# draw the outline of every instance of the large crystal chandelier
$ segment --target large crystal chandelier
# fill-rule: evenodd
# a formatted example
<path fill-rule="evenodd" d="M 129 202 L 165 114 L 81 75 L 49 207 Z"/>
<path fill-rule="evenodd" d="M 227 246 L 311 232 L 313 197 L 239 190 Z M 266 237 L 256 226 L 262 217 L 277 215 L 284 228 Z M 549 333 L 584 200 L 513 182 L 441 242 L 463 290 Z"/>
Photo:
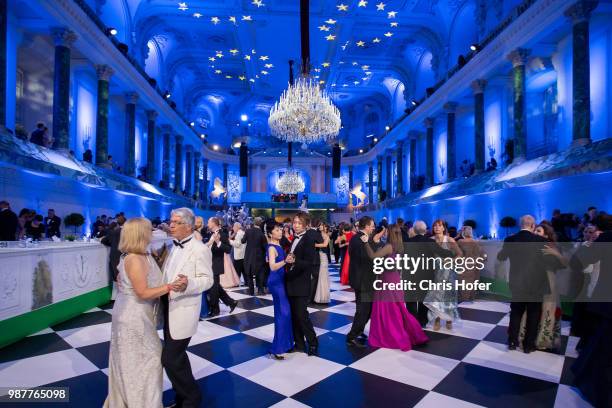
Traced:
<path fill-rule="evenodd" d="M 302 69 L 300 78 L 294 83 L 291 79 L 288 89 L 283 92 L 279 100 L 271 110 L 268 122 L 272 135 L 288 142 L 311 143 L 323 140 L 326 141 L 337 136 L 341 126 L 340 113 L 327 94 L 319 86 L 318 82 L 309 76 L 310 62 L 309 17 L 309 0 L 300 0 Z"/>
<path fill-rule="evenodd" d="M 298 172 L 294 168 L 289 168 L 279 179 L 276 186 L 278 191 L 284 194 L 297 194 L 304 191 L 305 187 L 304 182 Z"/>
<path fill-rule="evenodd" d="M 284 92 L 271 110 L 268 122 L 272 135 L 289 142 L 311 143 L 323 140 L 326 141 L 337 136 L 341 125 L 340 112 L 325 93 L 311 77 L 299 77 L 294 85 L 290 85 Z"/>

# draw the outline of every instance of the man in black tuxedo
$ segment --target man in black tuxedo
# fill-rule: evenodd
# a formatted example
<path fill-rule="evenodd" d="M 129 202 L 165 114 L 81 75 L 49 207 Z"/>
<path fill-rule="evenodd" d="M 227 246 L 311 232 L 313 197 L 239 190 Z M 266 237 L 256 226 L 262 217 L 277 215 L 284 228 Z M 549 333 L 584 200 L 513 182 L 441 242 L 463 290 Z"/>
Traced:
<path fill-rule="evenodd" d="M 247 244 L 245 249 L 244 262 L 244 271 L 245 281 L 249 288 L 249 295 L 255 295 L 253 279 L 255 278 L 259 295 L 264 295 L 265 280 L 265 275 L 267 240 L 262 229 L 263 221 L 260 217 L 256 217 L 253 226 L 246 230 L 241 242 Z"/>
<path fill-rule="evenodd" d="M 509 283 L 512 299 L 510 307 L 510 319 L 508 333 L 508 346 L 510 350 L 515 350 L 518 344 L 520 325 L 523 314 L 526 311 L 525 337 L 523 341 L 523 352 L 528 353 L 536 350 L 536 342 L 539 322 L 541 317 L 543 296 L 550 292 L 546 270 L 546 265 L 543 250 L 546 243 L 545 239 L 533 233 L 536 227 L 534 217 L 530 215 L 524 215 L 520 220 L 520 226 L 521 230 L 517 233 L 506 238 L 501 250 L 496 257 L 501 261 L 510 259 Z"/>
<path fill-rule="evenodd" d="M 357 341 L 357 337 L 363 334 L 366 324 L 370 318 L 371 312 L 374 288 L 373 287 L 375 276 L 373 269 L 373 261 L 369 256 L 364 246 L 371 243 L 364 243 L 362 237 L 365 235 L 369 237 L 373 234 L 375 227 L 374 220 L 368 216 L 364 216 L 359 219 L 358 224 L 359 232 L 351 238 L 348 248 L 350 260 L 349 267 L 349 284 L 354 289 L 355 295 L 356 311 L 351 329 L 347 336 L 346 342 L 348 346 L 366 347 Z"/>
<path fill-rule="evenodd" d="M 16 214 L 11 210 L 10 205 L 7 201 L 3 200 L 0 203 L 0 241 L 16 241 L 16 233 L 18 225 L 18 218 Z"/>
<path fill-rule="evenodd" d="M 428 320 L 428 309 L 423 303 L 428 291 L 420 288 L 420 282 L 425 281 L 435 281 L 435 266 L 433 261 L 422 265 L 415 271 L 402 270 L 402 279 L 414 282 L 417 289 L 405 293 L 406 303 L 407 308 L 410 313 L 417 318 L 422 327 L 426 327 Z M 453 252 L 445 249 L 439 245 L 433 240 L 425 235 L 427 232 L 427 226 L 425 222 L 421 220 L 417 220 L 412 227 L 416 235 L 404 243 L 405 253 L 411 258 L 420 258 L 427 259 L 453 257 Z"/>
<path fill-rule="evenodd" d="M 320 260 L 315 246 L 318 238 L 316 231 L 308 233 L 307 230 L 310 225 L 310 218 L 308 214 L 301 212 L 294 217 L 293 226 L 295 234 L 290 253 L 285 261 L 290 265 L 286 272 L 286 290 L 291 309 L 293 331 L 295 344 L 294 351 L 306 351 L 306 339 L 308 343 L 308 356 L 317 355 L 318 351 L 318 341 L 307 310 L 311 291 L 311 281 L 315 268 L 319 268 L 315 260 Z"/>
<path fill-rule="evenodd" d="M 112 280 L 116 281 L 118 273 L 117 267 L 120 261 L 121 252 L 119 251 L 118 247 L 120 239 L 122 227 L 126 220 L 125 216 L 121 213 L 116 217 L 117 227 L 107 232 L 107 234 L 101 241 L 103 245 L 110 247 L 109 260 L 109 268 L 112 274 Z"/>
<path fill-rule="evenodd" d="M 45 217 L 44 221 L 46 228 L 46 237 L 49 238 L 56 236 L 59 238 L 61 236 L 60 231 L 61 222 L 61 218 L 56 215 L 54 209 L 48 209 L 48 217 Z"/>
<path fill-rule="evenodd" d="M 231 298 L 220 284 L 220 275 L 224 273 L 224 255 L 231 253 L 231 246 L 228 235 L 221 227 L 220 220 L 214 216 L 208 219 L 207 227 L 211 235 L 207 243 L 211 250 L 212 254 L 212 267 L 214 280 L 213 284 L 208 293 L 210 302 L 209 307 L 209 317 L 220 315 L 219 304 L 220 299 L 226 306 L 230 307 L 230 314 L 236 308 L 237 302 Z"/>

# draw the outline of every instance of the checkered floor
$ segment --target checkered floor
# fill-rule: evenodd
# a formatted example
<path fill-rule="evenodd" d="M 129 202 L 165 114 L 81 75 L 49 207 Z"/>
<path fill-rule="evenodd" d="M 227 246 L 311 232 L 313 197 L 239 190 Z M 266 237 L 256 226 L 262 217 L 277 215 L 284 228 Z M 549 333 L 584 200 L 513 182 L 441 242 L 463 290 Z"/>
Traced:
<path fill-rule="evenodd" d="M 349 331 L 355 309 L 354 296 L 349 288 L 340 284 L 337 265 L 330 265 L 332 303 L 309 308 L 319 339 L 320 357 L 308 357 L 302 353 L 290 354 L 285 361 L 277 362 L 266 357 L 273 335 L 273 309 L 271 295 L 252 297 L 242 288 L 231 291 L 231 296 L 240 303 L 232 315 L 224 308 L 221 316 L 201 322 L 188 350 L 193 370 L 202 390 L 206 407 L 369 407 L 373 406 L 402 407 L 453 407 L 457 406 L 534 407 L 582 407 L 589 406 L 571 385 L 572 379 L 570 368 L 576 357 L 574 349 L 577 339 L 567 335 L 570 328 L 563 324 L 563 347 L 565 355 L 537 352 L 528 355 L 518 351 L 508 352 L 505 343 L 509 309 L 506 303 L 483 301 L 461 305 L 460 310 L 462 320 L 450 332 L 443 328 L 438 332 L 428 331 L 429 343 L 409 352 L 384 349 L 352 349 L 345 346 L 345 334 Z M 0 386 L 66 386 L 70 388 L 70 407 L 100 407 L 106 397 L 108 356 L 112 308 L 111 304 L 92 310 L 64 323 L 52 327 L 0 350 Z M 168 403 L 174 398 L 168 380 L 164 376 L 164 402 Z"/>

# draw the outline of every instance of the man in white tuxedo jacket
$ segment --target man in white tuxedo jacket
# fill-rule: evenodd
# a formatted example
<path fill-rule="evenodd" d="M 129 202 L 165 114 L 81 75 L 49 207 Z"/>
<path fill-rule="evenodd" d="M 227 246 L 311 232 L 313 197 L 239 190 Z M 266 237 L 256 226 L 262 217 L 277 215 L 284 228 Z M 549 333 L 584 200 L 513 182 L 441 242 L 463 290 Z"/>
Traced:
<path fill-rule="evenodd" d="M 191 338 L 196 332 L 200 314 L 202 293 L 210 288 L 213 283 L 212 260 L 211 250 L 193 235 L 195 218 L 194 214 L 189 208 L 179 208 L 171 212 L 170 233 L 174 239 L 172 249 L 163 266 L 163 278 L 165 283 L 173 283 L 179 287 L 179 291 L 174 291 L 162 297 L 161 301 L 164 307 L 164 346 L 162 352 L 162 363 L 171 382 L 176 395 L 176 402 L 172 406 L 188 408 L 200 407 L 202 397 L 199 387 L 194 378 L 186 351 Z"/>

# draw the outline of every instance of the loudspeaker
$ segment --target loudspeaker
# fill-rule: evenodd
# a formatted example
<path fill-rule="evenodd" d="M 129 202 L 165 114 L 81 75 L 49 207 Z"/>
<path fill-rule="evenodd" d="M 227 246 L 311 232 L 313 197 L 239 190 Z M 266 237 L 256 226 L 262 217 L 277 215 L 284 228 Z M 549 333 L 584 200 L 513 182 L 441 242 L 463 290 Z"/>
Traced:
<path fill-rule="evenodd" d="M 332 178 L 339 178 L 340 176 L 341 158 L 341 150 L 339 145 L 335 144 L 332 150 Z"/>
<path fill-rule="evenodd" d="M 248 162 L 247 147 L 245 143 L 243 143 L 245 142 L 241 143 L 239 152 L 240 156 L 240 163 L 239 176 L 242 177 L 248 177 Z"/>

